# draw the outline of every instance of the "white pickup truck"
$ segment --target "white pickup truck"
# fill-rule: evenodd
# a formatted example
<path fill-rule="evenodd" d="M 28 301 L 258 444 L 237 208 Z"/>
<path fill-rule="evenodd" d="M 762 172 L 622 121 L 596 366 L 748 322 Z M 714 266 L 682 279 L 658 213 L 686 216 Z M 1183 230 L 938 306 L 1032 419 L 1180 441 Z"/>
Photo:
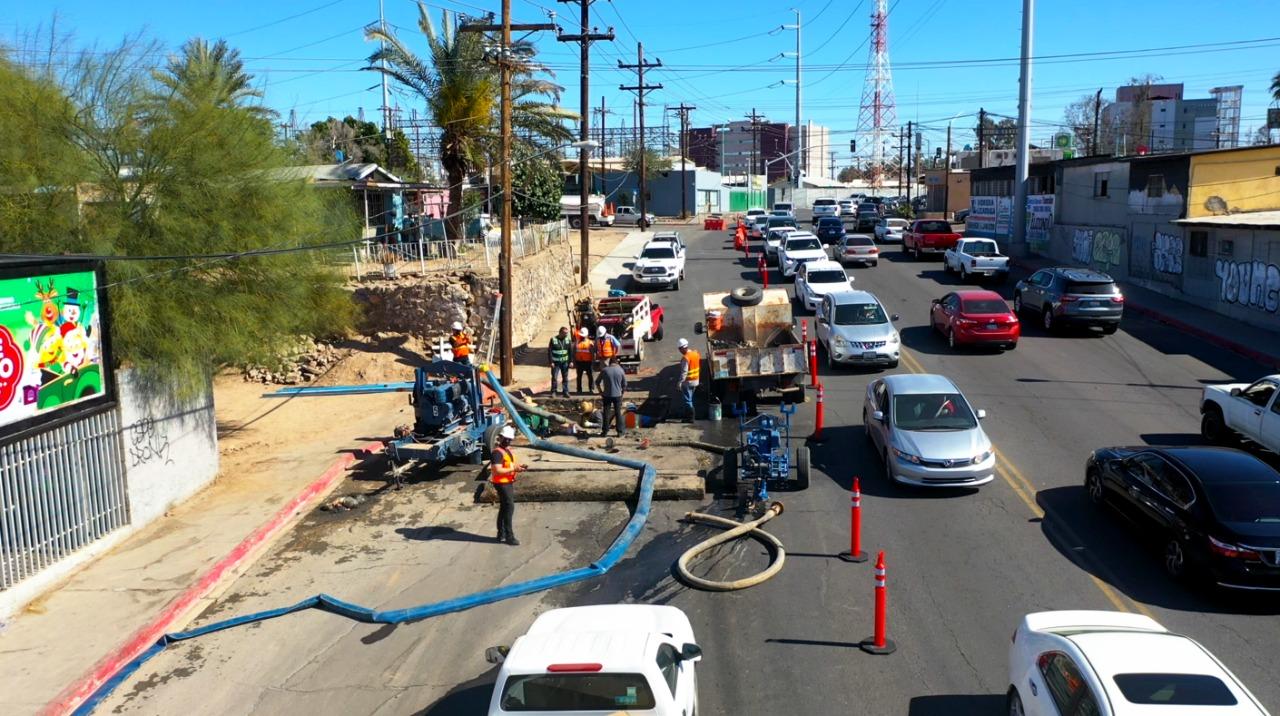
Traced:
<path fill-rule="evenodd" d="M 962 280 L 967 280 L 971 277 L 993 277 L 1002 281 L 1007 279 L 1009 271 L 1009 257 L 1000 254 L 997 243 L 993 239 L 973 238 L 966 238 L 958 240 L 955 245 L 944 252 L 944 270 L 948 272 L 957 272 Z"/>
<path fill-rule="evenodd" d="M 485 651 L 488 662 L 501 664 L 487 713 L 491 716 L 514 714 L 554 716 L 583 712 L 606 714 L 651 714 L 657 716 L 691 716 L 698 712 L 695 664 L 703 654 L 695 641 L 689 619 L 677 607 L 633 604 L 557 608 L 538 616 L 527 632 L 510 647 L 491 647 Z"/>
<path fill-rule="evenodd" d="M 1213 443 L 1226 443 L 1238 438 L 1243 438 L 1273 452 L 1280 453 L 1280 374 L 1263 377 L 1251 384 L 1243 383 L 1206 386 L 1203 390 L 1201 405 L 1202 422 L 1201 433 L 1206 440 Z"/>

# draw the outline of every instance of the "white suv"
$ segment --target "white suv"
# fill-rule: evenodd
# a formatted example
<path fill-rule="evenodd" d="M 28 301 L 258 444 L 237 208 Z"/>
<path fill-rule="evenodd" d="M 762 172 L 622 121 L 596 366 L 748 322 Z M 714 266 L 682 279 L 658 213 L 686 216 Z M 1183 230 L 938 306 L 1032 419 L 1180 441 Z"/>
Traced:
<path fill-rule="evenodd" d="M 685 264 L 685 253 L 668 240 L 646 242 L 642 252 L 637 256 L 632 268 L 632 282 L 644 286 L 663 285 L 678 290 L 680 280 L 684 278 Z"/>
<path fill-rule="evenodd" d="M 819 238 L 810 232 L 797 231 L 789 233 L 778 250 L 778 264 L 784 277 L 794 277 L 800 265 L 805 262 L 812 261 L 827 260 L 827 254 Z"/>
<path fill-rule="evenodd" d="M 840 209 L 836 200 L 832 198 L 819 198 L 814 200 L 812 207 L 812 221 L 816 224 L 819 218 L 826 216 L 833 217 L 838 217 L 840 214 Z"/>

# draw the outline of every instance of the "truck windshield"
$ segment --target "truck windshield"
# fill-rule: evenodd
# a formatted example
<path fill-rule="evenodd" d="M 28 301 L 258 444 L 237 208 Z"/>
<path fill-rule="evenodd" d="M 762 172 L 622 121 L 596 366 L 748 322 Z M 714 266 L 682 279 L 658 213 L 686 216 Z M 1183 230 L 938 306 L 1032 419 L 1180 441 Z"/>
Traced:
<path fill-rule="evenodd" d="M 888 322 L 882 307 L 876 303 L 861 303 L 859 304 L 851 304 L 837 305 L 835 308 L 833 321 L 835 325 L 873 325 L 884 324 Z"/>
<path fill-rule="evenodd" d="M 964 243 L 964 251 L 971 256 L 979 257 L 994 256 L 998 254 L 995 242 L 987 241 L 972 241 Z"/>
<path fill-rule="evenodd" d="M 936 221 L 922 221 L 917 223 L 917 231 L 920 233 L 952 233 L 952 228 L 948 222 Z"/>
<path fill-rule="evenodd" d="M 907 394 L 893 396 L 893 417 L 895 426 L 903 430 L 914 431 L 941 431 L 973 429 L 978 424 L 967 403 L 960 394 Z"/>
<path fill-rule="evenodd" d="M 675 259 L 675 252 L 673 248 L 665 246 L 652 246 L 646 248 L 642 251 L 641 258 L 652 259 Z"/>
<path fill-rule="evenodd" d="M 501 709 L 512 712 L 563 711 L 602 711 L 607 712 L 654 709 L 656 705 L 653 693 L 645 677 L 641 674 L 611 673 L 550 673 L 548 674 L 518 675 L 509 677 L 503 689 Z"/>
<path fill-rule="evenodd" d="M 791 252 L 805 250 L 822 250 L 822 245 L 817 238 L 807 237 L 797 238 L 787 240 L 786 245 L 786 251 Z"/>

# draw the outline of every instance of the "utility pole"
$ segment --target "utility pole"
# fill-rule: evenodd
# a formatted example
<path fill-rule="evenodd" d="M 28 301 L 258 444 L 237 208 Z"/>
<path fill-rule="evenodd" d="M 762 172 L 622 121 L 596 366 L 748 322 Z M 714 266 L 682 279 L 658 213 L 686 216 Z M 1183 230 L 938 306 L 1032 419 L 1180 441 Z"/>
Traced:
<path fill-rule="evenodd" d="M 830 178 L 835 179 L 836 175 L 836 158 L 837 152 L 833 150 L 828 150 L 829 158 L 829 168 Z"/>
<path fill-rule="evenodd" d="M 748 196 L 751 197 L 754 189 L 753 183 L 753 178 L 757 170 L 758 165 L 760 120 L 763 119 L 763 115 L 759 115 L 753 107 L 751 113 L 746 115 L 751 123 L 752 142 L 751 157 L 751 161 L 747 177 Z M 767 185 L 767 175 L 765 179 Z"/>
<path fill-rule="evenodd" d="M 906 197 L 909 205 L 910 203 L 912 185 L 914 181 L 912 166 L 913 162 L 912 156 L 912 148 L 914 135 L 913 130 L 913 122 L 908 120 L 907 127 L 907 145 L 906 152 L 907 156 L 906 163 L 907 174 L 906 179 Z"/>
<path fill-rule="evenodd" d="M 1102 88 L 1099 88 L 1095 96 L 1093 129 L 1090 154 L 1095 156 L 1098 152 L 1099 136 L 1099 124 L 1101 100 Z"/>
<path fill-rule="evenodd" d="M 382 104 L 381 110 L 383 139 L 386 150 L 386 155 L 390 160 L 392 134 L 390 116 L 389 90 L 386 60 L 385 58 L 380 61 Z M 385 35 L 387 31 L 384 9 L 384 0 L 379 0 L 379 30 Z M 385 50 L 385 42 L 380 40 L 380 53 Z"/>
<path fill-rule="evenodd" d="M 608 111 L 606 108 L 606 98 L 602 95 L 600 108 L 592 110 L 599 114 L 600 120 L 599 124 L 600 138 L 600 165 L 601 193 L 607 197 L 607 188 L 605 182 L 605 175 L 606 169 L 605 162 L 607 154 L 606 131 L 605 133 L 606 117 Z"/>
<path fill-rule="evenodd" d="M 633 65 L 625 64 L 619 59 L 618 64 L 619 69 L 632 69 L 637 71 L 637 84 L 633 86 L 620 86 L 620 90 L 637 92 L 637 123 L 639 134 L 639 222 L 641 233 L 645 231 L 645 222 L 647 202 L 646 192 L 647 188 L 647 165 L 645 153 L 644 99 L 646 92 L 663 88 L 663 84 L 646 85 L 644 81 L 644 70 L 663 66 L 660 59 L 650 62 L 644 60 L 643 45 L 637 42 L 637 63 Z"/>
<path fill-rule="evenodd" d="M 679 113 L 681 125 L 679 140 L 681 161 L 681 219 L 688 217 L 686 200 L 687 188 L 687 136 L 689 112 L 697 108 L 693 106 L 688 106 L 683 103 L 673 109 Z"/>
<path fill-rule="evenodd" d="M 952 145 L 951 124 L 948 122 L 946 153 L 944 157 L 944 195 L 943 210 L 944 218 L 947 217 L 949 210 L 950 167 L 950 157 L 952 150 Z"/>
<path fill-rule="evenodd" d="M 801 12 L 797 9 L 792 9 L 796 16 L 795 25 L 782 25 L 780 29 L 794 29 L 796 33 L 795 68 L 795 134 L 797 141 L 797 145 L 792 151 L 800 151 L 796 156 L 796 163 L 792 171 L 794 185 L 797 190 L 801 187 L 801 180 L 802 168 L 808 166 L 807 145 L 803 132 L 801 121 L 802 95 L 802 29 Z"/>
<path fill-rule="evenodd" d="M 1011 252 L 1015 257 L 1026 252 L 1026 218 L 1029 166 L 1030 125 L 1032 106 L 1032 65 L 1034 10 L 1034 0 L 1023 0 L 1023 10 L 1021 34 L 1020 84 L 1019 111 L 1017 133 L 1017 151 L 1014 204 L 1012 208 L 1013 230 L 1010 244 L 1015 247 Z"/>
<path fill-rule="evenodd" d="M 501 32 L 498 60 L 501 78 L 500 147 L 499 161 L 501 170 L 501 245 L 499 265 L 499 284 L 504 303 L 500 316 L 499 342 L 500 346 L 501 381 L 503 385 L 510 385 L 514 378 L 513 315 L 517 309 L 513 304 L 512 279 L 512 195 L 511 152 L 513 141 L 511 103 L 512 60 L 510 53 L 512 30 L 526 32 L 558 29 L 554 24 L 513 24 L 511 18 L 511 0 L 502 0 L 502 24 L 466 24 L 458 29 L 462 32 Z M 451 212 L 460 208 L 450 207 Z"/>
<path fill-rule="evenodd" d="M 904 167 L 904 140 L 905 136 L 901 127 L 898 133 L 899 145 L 899 161 L 897 174 L 898 176 L 898 195 L 903 195 Z"/>
<path fill-rule="evenodd" d="M 978 168 L 984 168 L 985 143 L 985 124 L 986 114 L 984 109 L 980 108 L 978 129 L 977 133 L 978 143 Z"/>
<path fill-rule="evenodd" d="M 589 103 L 589 80 L 590 46 L 595 41 L 613 41 L 614 35 L 611 26 L 606 33 L 589 32 L 590 8 L 593 0 L 557 0 L 562 3 L 577 3 L 580 7 L 580 31 L 577 35 L 558 34 L 558 42 L 575 42 L 580 44 L 580 115 L 579 140 L 585 142 L 589 140 L 589 129 L 591 110 Z M 590 149 L 584 147 L 579 149 L 580 206 L 579 210 L 580 234 L 580 281 L 584 286 L 588 281 L 590 261 L 589 216 L 589 167 Z"/>

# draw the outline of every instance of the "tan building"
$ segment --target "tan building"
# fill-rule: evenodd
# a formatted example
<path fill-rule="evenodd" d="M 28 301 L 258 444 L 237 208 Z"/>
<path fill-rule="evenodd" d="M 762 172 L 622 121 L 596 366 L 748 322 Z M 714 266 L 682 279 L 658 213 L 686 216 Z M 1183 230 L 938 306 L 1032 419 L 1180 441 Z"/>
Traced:
<path fill-rule="evenodd" d="M 970 177 L 968 171 L 952 169 L 949 174 L 943 169 L 931 169 L 925 171 L 923 178 L 926 195 L 925 211 L 929 213 L 944 213 L 948 219 L 957 211 L 970 208 Z"/>

